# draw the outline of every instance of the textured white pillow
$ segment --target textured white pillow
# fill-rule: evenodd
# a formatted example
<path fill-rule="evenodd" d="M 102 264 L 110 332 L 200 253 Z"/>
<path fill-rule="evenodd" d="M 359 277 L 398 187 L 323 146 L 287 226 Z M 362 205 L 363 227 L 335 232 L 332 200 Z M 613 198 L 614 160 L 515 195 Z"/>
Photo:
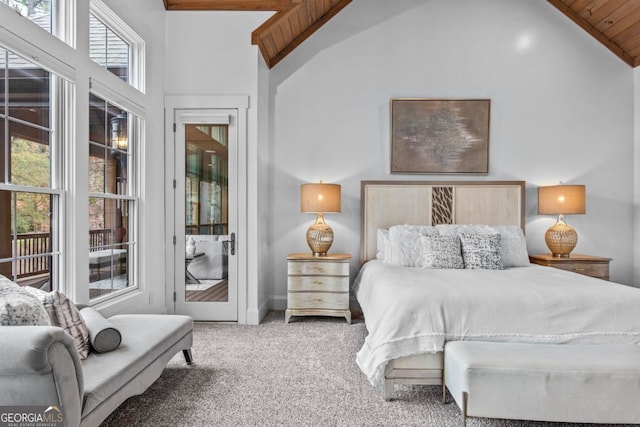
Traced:
<path fill-rule="evenodd" d="M 5 326 L 13 326 L 34 325 L 47 326 L 51 325 L 50 320 L 41 302 L 24 288 L 20 286 L 3 276 L 0 276 L 0 325 Z"/>
<path fill-rule="evenodd" d="M 495 226 L 494 228 L 497 230 L 501 237 L 501 255 L 503 267 L 524 267 L 530 265 L 525 237 L 520 226 Z"/>
<path fill-rule="evenodd" d="M 384 262 L 388 264 L 409 267 L 422 267 L 424 263 L 423 246 L 421 238 L 426 235 L 436 235 L 437 233 L 434 227 L 430 226 L 414 225 L 396 225 L 389 228 L 389 244 L 385 253 L 385 257 Z"/>
<path fill-rule="evenodd" d="M 383 229 L 379 228 L 377 231 L 377 247 L 376 258 L 384 261 L 386 254 L 387 249 L 389 245 L 389 229 Z"/>
<path fill-rule="evenodd" d="M 460 269 L 464 268 L 464 264 L 462 256 L 460 239 L 458 235 L 448 235 L 444 236 L 423 236 L 422 238 L 424 259 L 423 268 L 430 269 Z"/>
<path fill-rule="evenodd" d="M 448 235 L 465 233 L 466 234 L 496 234 L 497 230 L 493 227 L 486 225 L 462 224 L 440 224 L 435 226 L 436 229 L 439 235 Z"/>
<path fill-rule="evenodd" d="M 473 234 L 459 233 L 460 238 L 465 269 L 482 269 L 499 270 L 503 269 L 501 257 L 500 234 Z"/>

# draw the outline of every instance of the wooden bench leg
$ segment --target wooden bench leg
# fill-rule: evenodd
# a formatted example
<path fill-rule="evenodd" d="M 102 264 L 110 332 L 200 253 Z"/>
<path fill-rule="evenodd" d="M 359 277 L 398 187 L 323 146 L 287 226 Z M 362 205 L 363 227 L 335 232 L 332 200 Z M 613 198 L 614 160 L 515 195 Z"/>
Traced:
<path fill-rule="evenodd" d="M 462 392 L 462 427 L 466 427 L 467 423 L 466 424 L 467 418 L 467 413 L 468 397 L 468 393 L 466 392 Z"/>
<path fill-rule="evenodd" d="M 445 404 L 446 404 L 446 392 L 445 373 L 443 368 L 442 375 L 442 403 Z"/>
<path fill-rule="evenodd" d="M 193 358 L 192 356 L 191 349 L 186 349 L 182 351 L 187 365 L 191 365 L 192 363 Z"/>

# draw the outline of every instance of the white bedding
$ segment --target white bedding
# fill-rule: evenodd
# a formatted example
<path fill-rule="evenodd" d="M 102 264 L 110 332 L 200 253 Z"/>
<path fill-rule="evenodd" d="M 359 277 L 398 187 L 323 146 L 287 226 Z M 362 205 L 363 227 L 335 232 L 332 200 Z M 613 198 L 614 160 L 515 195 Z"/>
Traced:
<path fill-rule="evenodd" d="M 384 366 L 389 360 L 418 353 L 442 351 L 445 340 L 467 340 L 560 343 L 623 343 L 640 344 L 640 289 L 588 277 L 552 268 L 537 266 L 509 268 L 504 270 L 432 270 L 388 265 L 374 259 L 363 266 L 354 285 L 369 334 L 357 356 L 357 363 L 373 385 L 382 385 L 384 378 Z"/>

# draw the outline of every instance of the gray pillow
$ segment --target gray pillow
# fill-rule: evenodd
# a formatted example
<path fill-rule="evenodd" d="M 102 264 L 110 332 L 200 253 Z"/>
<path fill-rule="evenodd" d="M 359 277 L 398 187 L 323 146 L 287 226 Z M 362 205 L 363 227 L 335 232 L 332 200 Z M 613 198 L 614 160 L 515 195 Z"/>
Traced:
<path fill-rule="evenodd" d="M 461 251 L 460 238 L 456 235 L 448 235 L 444 236 L 424 236 L 422 240 L 424 255 L 424 268 L 431 269 L 460 269 L 464 268 L 464 264 Z"/>
<path fill-rule="evenodd" d="M 98 353 L 103 353 L 115 350 L 121 344 L 121 334 L 110 321 L 105 318 L 97 311 L 90 307 L 86 307 L 79 311 L 84 320 L 89 332 L 89 338 L 92 348 Z"/>
<path fill-rule="evenodd" d="M 503 269 L 501 257 L 500 234 L 488 234 L 484 235 L 478 234 L 470 234 L 460 233 L 460 238 L 465 269 L 482 269 L 501 270 Z"/>
<path fill-rule="evenodd" d="M 501 255 L 503 267 L 524 267 L 530 265 L 527 248 L 526 240 L 522 230 L 519 226 L 495 226 L 494 228 L 497 230 L 501 237 Z"/>

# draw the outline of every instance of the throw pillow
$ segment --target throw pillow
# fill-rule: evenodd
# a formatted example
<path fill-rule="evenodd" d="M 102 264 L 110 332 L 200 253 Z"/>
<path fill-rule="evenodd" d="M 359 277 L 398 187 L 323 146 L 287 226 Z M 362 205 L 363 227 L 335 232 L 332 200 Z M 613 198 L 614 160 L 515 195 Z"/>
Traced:
<path fill-rule="evenodd" d="M 495 228 L 501 236 L 501 255 L 503 267 L 524 267 L 530 265 L 525 237 L 522 230 L 519 226 L 496 226 Z"/>
<path fill-rule="evenodd" d="M 63 328 L 73 339 L 80 358 L 83 360 L 88 357 L 89 349 L 89 333 L 86 325 L 76 306 L 60 291 L 45 292 L 37 289 L 28 290 L 38 297 L 44 306 L 51 319 L 51 325 Z"/>
<path fill-rule="evenodd" d="M 464 266 L 467 269 L 486 269 L 499 270 L 503 269 L 501 259 L 500 234 L 471 234 L 461 233 L 460 236 Z"/>
<path fill-rule="evenodd" d="M 24 326 L 28 325 L 45 326 L 51 325 L 49 318 L 41 302 L 22 287 L 13 282 L 4 276 L 0 276 L 0 325 L 5 326 Z"/>
<path fill-rule="evenodd" d="M 421 238 L 426 235 L 436 235 L 435 227 L 429 226 L 403 225 L 396 225 L 389 228 L 389 244 L 386 251 L 384 262 L 388 264 L 409 267 L 422 267 L 424 262 Z"/>
<path fill-rule="evenodd" d="M 90 343 L 93 349 L 99 353 L 109 352 L 115 350 L 121 344 L 121 334 L 110 321 L 104 318 L 101 313 L 90 307 L 86 307 L 79 311 L 86 324 L 89 334 Z"/>
<path fill-rule="evenodd" d="M 423 267 L 429 269 L 460 269 L 464 268 L 464 264 L 461 251 L 460 238 L 456 235 L 449 235 L 447 236 L 424 236 L 422 240 L 424 257 L 425 257 Z"/>
<path fill-rule="evenodd" d="M 389 244 L 389 230 L 385 229 L 380 229 L 380 227 L 377 231 L 377 248 L 376 259 L 384 260 L 386 256 L 386 252 Z"/>

